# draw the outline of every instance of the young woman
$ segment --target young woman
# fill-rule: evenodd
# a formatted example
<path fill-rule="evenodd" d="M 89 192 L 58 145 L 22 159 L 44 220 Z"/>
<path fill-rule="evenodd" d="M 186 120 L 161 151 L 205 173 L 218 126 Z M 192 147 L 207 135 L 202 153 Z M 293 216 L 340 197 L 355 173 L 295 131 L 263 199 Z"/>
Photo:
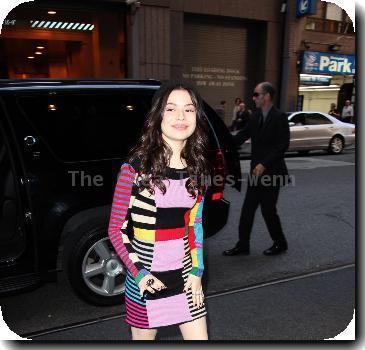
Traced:
<path fill-rule="evenodd" d="M 195 88 L 184 82 L 170 82 L 161 86 L 155 95 L 138 144 L 131 152 L 129 160 L 122 165 L 115 190 L 109 226 L 109 237 L 116 251 L 128 269 L 125 286 L 126 322 L 131 325 L 132 336 L 133 340 L 154 340 L 159 327 L 178 324 L 185 340 L 207 340 L 206 312 L 202 287 L 203 262 L 202 243 L 203 245 L 202 214 L 206 187 L 205 182 L 209 174 L 209 163 L 206 158 L 207 138 L 201 99 Z M 133 228 L 133 235 L 127 235 L 127 227 L 130 220 Z"/>

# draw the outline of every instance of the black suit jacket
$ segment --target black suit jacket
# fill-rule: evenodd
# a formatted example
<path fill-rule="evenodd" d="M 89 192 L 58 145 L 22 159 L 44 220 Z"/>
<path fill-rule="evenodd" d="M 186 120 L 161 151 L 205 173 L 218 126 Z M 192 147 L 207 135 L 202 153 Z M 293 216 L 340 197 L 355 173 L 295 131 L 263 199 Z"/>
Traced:
<path fill-rule="evenodd" d="M 287 175 L 288 173 L 284 157 L 284 155 L 289 146 L 290 138 L 289 123 L 286 115 L 282 112 L 273 106 L 260 129 L 259 122 L 261 111 L 253 114 L 245 128 L 239 131 L 234 137 L 234 140 L 238 146 L 251 137 L 252 152 L 251 163 L 251 172 L 255 166 L 260 163 L 264 165 L 266 169 L 262 175 Z"/>

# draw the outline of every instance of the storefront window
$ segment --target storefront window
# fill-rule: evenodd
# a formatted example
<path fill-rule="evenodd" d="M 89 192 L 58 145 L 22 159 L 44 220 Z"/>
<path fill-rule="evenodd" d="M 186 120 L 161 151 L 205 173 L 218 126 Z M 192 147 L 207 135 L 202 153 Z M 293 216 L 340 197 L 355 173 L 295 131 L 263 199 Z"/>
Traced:
<path fill-rule="evenodd" d="M 118 12 L 108 8 L 104 9 L 90 8 L 79 9 L 65 8 L 48 8 L 37 6 L 31 3 L 24 3 L 11 11 L 3 23 L 3 28 L 0 38 L 0 62 L 3 67 L 0 72 L 0 78 L 93 78 L 98 77 L 125 78 L 125 62 L 124 7 L 118 7 Z"/>

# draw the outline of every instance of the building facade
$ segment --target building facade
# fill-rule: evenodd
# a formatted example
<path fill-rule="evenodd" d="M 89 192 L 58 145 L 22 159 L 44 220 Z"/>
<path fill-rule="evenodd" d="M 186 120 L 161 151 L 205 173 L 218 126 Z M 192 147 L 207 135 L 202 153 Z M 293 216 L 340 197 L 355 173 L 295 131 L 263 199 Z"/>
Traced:
<path fill-rule="evenodd" d="M 297 17 L 296 13 L 299 1 L 289 1 L 287 10 L 286 37 L 287 46 L 284 54 L 287 58 L 288 77 L 283 84 L 287 92 L 283 92 L 281 104 L 288 110 L 315 110 L 325 112 L 329 111 L 331 103 L 335 103 L 340 111 L 346 99 L 354 100 L 356 70 L 355 64 L 356 48 L 354 28 L 350 19 L 344 10 L 332 3 L 324 1 L 313 1 L 316 8 L 313 14 L 301 17 Z"/>
<path fill-rule="evenodd" d="M 340 103 L 352 90 L 354 74 L 332 74 L 329 82 L 324 77 L 317 82 L 316 74 L 302 74 L 302 56 L 306 51 L 332 54 L 355 55 L 355 38 L 351 23 L 343 10 L 332 4 L 318 0 L 315 13 L 309 16 L 297 17 L 298 0 L 193 0 L 147 0 L 135 1 L 115 0 L 37 1 L 33 3 L 25 3 L 10 12 L 4 24 L 0 39 L 0 49 L 1 78 L 39 78 L 43 77 L 60 78 L 85 78 L 186 79 L 197 85 L 203 96 L 212 107 L 217 106 L 221 100 L 227 101 L 225 120 L 227 124 L 231 123 L 234 98 L 240 97 L 252 108 L 252 91 L 257 83 L 264 80 L 271 81 L 277 89 L 276 103 L 284 110 L 311 109 L 328 109 L 330 101 Z"/>
<path fill-rule="evenodd" d="M 212 107 L 217 106 L 221 100 L 227 101 L 226 105 L 225 122 L 229 125 L 232 119 L 233 102 L 236 97 L 242 98 L 248 106 L 252 107 L 252 92 L 256 83 L 265 80 L 272 81 L 275 86 L 280 86 L 281 61 L 283 42 L 283 14 L 281 0 L 259 0 L 255 2 L 243 0 L 217 1 L 195 0 L 178 0 L 174 1 L 162 0 L 144 0 L 134 16 L 133 37 L 140 39 L 137 51 L 129 50 L 135 54 L 132 60 L 134 65 L 131 77 L 148 78 L 158 76 L 162 79 L 184 78 L 196 84 L 203 96 Z"/>

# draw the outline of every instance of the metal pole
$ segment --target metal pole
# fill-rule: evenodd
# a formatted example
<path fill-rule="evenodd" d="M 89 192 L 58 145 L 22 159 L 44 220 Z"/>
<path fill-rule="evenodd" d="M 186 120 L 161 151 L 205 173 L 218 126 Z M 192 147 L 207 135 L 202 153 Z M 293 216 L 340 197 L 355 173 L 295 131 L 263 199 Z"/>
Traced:
<path fill-rule="evenodd" d="M 285 0 L 282 5 L 281 12 L 283 13 L 282 26 L 282 43 L 281 62 L 280 75 L 281 75 L 280 79 L 279 100 L 279 108 L 284 111 L 287 109 L 288 80 L 289 72 L 289 46 L 290 24 L 290 18 L 288 15 L 288 2 L 289 1 Z"/>

